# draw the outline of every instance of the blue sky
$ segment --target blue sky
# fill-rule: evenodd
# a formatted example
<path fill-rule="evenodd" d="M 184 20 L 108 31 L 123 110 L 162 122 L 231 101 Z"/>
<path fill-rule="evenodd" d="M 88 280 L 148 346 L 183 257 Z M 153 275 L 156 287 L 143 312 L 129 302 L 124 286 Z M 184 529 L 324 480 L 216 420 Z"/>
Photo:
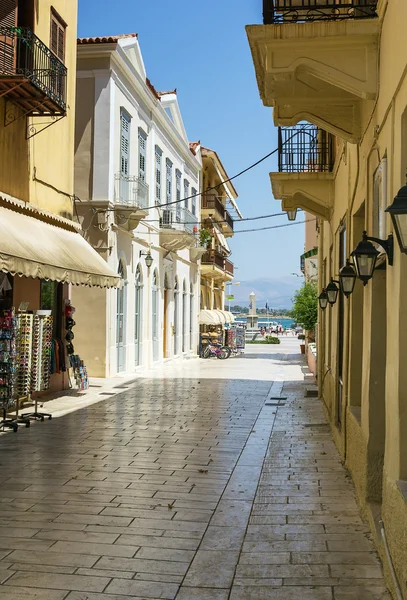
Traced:
<path fill-rule="evenodd" d="M 208 0 L 201 2 L 187 0 L 142 2 L 135 0 L 79 0 L 79 37 L 137 32 L 148 76 L 158 90 L 176 89 L 186 130 L 191 141 L 200 139 L 202 144 L 217 151 L 229 175 L 234 175 L 271 151 L 277 144 L 277 131 L 273 125 L 271 109 L 263 106 L 259 96 L 251 55 L 245 31 L 245 24 L 262 23 L 262 0 Z M 244 282 L 258 280 L 282 280 L 297 287 L 299 280 L 289 274 L 299 271 L 299 256 L 303 253 L 304 227 L 299 225 L 285 228 L 254 233 L 237 233 L 231 241 L 232 259 L 237 268 L 235 279 Z M 239 194 L 238 202 L 244 218 L 280 212 L 280 203 L 273 200 L 268 172 L 277 170 L 277 160 L 274 156 L 233 182 Z M 286 215 L 280 217 L 236 224 L 235 230 L 281 224 L 286 224 Z M 235 296 L 239 297 L 239 288 L 235 288 Z"/>

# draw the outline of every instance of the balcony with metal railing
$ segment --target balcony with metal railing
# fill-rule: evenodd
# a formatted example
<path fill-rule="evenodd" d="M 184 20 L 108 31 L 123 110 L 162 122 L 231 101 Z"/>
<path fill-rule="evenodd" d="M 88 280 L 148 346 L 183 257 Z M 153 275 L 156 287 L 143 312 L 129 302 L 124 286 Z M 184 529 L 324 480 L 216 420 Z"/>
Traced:
<path fill-rule="evenodd" d="M 225 212 L 226 210 L 221 197 L 210 195 L 203 195 L 202 197 L 201 210 L 210 213 L 222 221 L 225 217 Z"/>
<path fill-rule="evenodd" d="M 270 24 L 307 22 L 324 20 L 363 19 L 376 17 L 377 0 L 263 0 L 263 22 L 265 25 Z"/>
<path fill-rule="evenodd" d="M 178 203 L 178 204 L 161 209 L 160 224 L 160 245 L 169 250 L 180 250 L 187 247 L 191 248 L 195 245 L 198 227 L 198 218 L 187 209 Z"/>
<path fill-rule="evenodd" d="M 142 211 L 148 208 L 149 204 L 149 187 L 143 180 L 138 177 L 132 176 L 126 176 L 121 173 L 117 173 L 115 176 L 114 200 L 116 205 L 119 205 L 129 209 L 140 210 Z"/>
<path fill-rule="evenodd" d="M 279 127 L 278 134 L 278 172 L 270 174 L 274 198 L 282 200 L 282 208 L 287 211 L 300 208 L 320 218 L 325 219 L 329 218 L 333 205 L 333 171 L 335 159 L 335 140 L 333 136 L 322 129 L 308 123 L 304 123 L 295 127 Z"/>
<path fill-rule="evenodd" d="M 67 68 L 39 38 L 28 28 L 1 26 L 0 31 L 0 95 L 8 99 L 20 108 L 26 116 L 64 116 L 66 111 Z"/>
<path fill-rule="evenodd" d="M 321 129 L 311 124 L 305 124 L 294 127 L 278 127 L 278 169 L 280 173 L 285 172 L 332 172 L 334 161 L 334 139 L 332 135 Z"/>
<path fill-rule="evenodd" d="M 226 281 L 233 278 L 234 270 L 234 266 L 232 262 L 228 260 L 225 256 L 216 250 L 210 249 L 201 257 L 201 273 L 220 281 Z"/>

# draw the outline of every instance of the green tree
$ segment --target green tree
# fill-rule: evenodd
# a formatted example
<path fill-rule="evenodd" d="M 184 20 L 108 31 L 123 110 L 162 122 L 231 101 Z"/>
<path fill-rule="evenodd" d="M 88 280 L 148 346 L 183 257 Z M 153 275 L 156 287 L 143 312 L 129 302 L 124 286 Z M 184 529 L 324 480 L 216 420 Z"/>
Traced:
<path fill-rule="evenodd" d="M 303 326 L 305 330 L 314 331 L 317 322 L 318 308 L 318 290 L 316 282 L 305 282 L 301 288 L 294 294 L 293 303 L 292 317 Z"/>

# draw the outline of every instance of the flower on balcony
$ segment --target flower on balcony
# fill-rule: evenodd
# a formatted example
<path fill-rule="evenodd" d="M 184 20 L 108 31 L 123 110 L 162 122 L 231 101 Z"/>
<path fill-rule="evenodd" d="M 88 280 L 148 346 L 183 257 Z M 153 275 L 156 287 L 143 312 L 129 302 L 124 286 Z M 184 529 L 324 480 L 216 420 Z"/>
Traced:
<path fill-rule="evenodd" d="M 193 232 L 195 233 L 199 233 L 197 232 L 199 231 L 197 226 L 194 226 L 193 228 Z"/>
<path fill-rule="evenodd" d="M 212 242 L 213 235 L 212 234 L 211 230 L 204 228 L 202 228 L 199 232 L 199 242 L 201 246 L 205 248 L 209 248 Z"/>

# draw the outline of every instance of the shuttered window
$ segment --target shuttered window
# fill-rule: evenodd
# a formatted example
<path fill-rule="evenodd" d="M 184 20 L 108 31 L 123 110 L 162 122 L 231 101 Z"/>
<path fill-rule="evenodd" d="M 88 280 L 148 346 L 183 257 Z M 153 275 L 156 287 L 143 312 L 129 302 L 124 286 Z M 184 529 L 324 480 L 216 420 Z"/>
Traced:
<path fill-rule="evenodd" d="M 123 110 L 121 110 L 121 116 L 120 114 L 121 124 L 120 153 L 120 172 L 123 177 L 128 177 L 129 175 L 130 144 L 130 125 L 131 119 L 129 115 Z"/>
<path fill-rule="evenodd" d="M 66 25 L 59 15 L 57 14 L 55 10 L 51 9 L 51 24 L 50 43 L 50 47 L 53 53 L 63 62 L 65 58 L 65 51 Z"/>
<path fill-rule="evenodd" d="M 191 191 L 192 200 L 191 205 L 191 211 L 193 215 L 196 215 L 197 196 L 197 190 L 194 188 L 192 188 Z"/>
<path fill-rule="evenodd" d="M 5 35 L 0 35 L 0 52 L 2 67 L 5 73 L 14 73 L 15 69 L 15 48 L 14 39 Z M 0 0 L 0 27 L 15 27 L 17 24 L 17 0 Z"/>
<path fill-rule="evenodd" d="M 159 203 L 161 200 L 161 192 L 162 170 L 162 150 L 157 146 L 155 146 L 155 169 L 156 195 L 155 193 L 156 199 L 156 203 Z"/>
<path fill-rule="evenodd" d="M 176 216 L 178 221 L 180 222 L 181 220 L 181 187 L 182 175 L 181 173 L 177 168 L 175 172 L 176 176 L 176 202 L 177 200 L 176 209 Z"/>
<path fill-rule="evenodd" d="M 166 200 L 169 204 L 172 200 L 172 171 L 173 165 L 171 161 L 167 158 L 166 161 Z"/>
<path fill-rule="evenodd" d="M 189 193 L 189 189 L 190 185 L 188 180 L 184 179 L 184 205 L 188 210 L 189 205 L 189 201 L 188 199 L 190 194 Z"/>
<path fill-rule="evenodd" d="M 146 154 L 147 138 L 147 134 L 143 130 L 139 128 L 138 132 L 139 146 L 139 177 L 144 183 L 146 179 Z"/>

